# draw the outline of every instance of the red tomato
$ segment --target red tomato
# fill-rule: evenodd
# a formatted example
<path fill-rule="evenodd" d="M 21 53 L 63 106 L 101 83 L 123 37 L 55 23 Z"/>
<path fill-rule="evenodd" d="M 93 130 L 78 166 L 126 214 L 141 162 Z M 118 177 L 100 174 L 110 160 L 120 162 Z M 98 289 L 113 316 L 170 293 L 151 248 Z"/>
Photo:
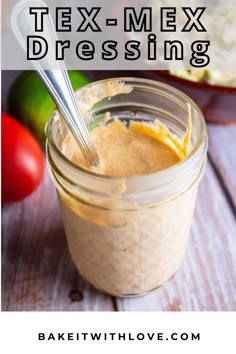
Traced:
<path fill-rule="evenodd" d="M 42 180 L 44 168 L 44 155 L 38 143 L 32 135 L 19 123 L 14 119 L 5 113 L 2 113 L 2 202 L 8 202 L 21 200 L 31 194 L 38 186 Z"/>

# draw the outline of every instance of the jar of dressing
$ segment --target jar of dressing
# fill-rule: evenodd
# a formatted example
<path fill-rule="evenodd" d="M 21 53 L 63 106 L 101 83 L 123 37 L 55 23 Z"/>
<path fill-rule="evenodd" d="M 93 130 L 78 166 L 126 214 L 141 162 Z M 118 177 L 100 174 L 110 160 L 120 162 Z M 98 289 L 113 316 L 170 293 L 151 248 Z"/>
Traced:
<path fill-rule="evenodd" d="M 146 173 L 144 168 L 149 156 L 143 155 L 139 158 L 140 145 L 136 142 L 132 148 L 133 158 L 139 161 L 141 172 L 134 175 L 125 174 L 114 175 L 88 168 L 74 159 L 75 144 L 63 120 L 58 111 L 54 111 L 48 122 L 46 129 L 47 139 L 47 158 L 49 173 L 56 187 L 69 248 L 72 258 L 81 275 L 97 289 L 115 296 L 135 296 L 144 294 L 162 285 L 180 268 L 187 245 L 199 183 L 204 173 L 207 157 L 207 135 L 204 117 L 195 103 L 186 95 L 172 87 L 155 81 L 135 78 L 116 78 L 92 83 L 77 91 L 76 96 L 91 134 L 100 127 L 106 131 L 106 127 L 114 127 L 114 123 L 130 127 L 139 127 L 143 124 L 149 127 L 158 119 L 177 141 L 182 142 L 186 136 L 186 131 L 189 125 L 187 104 L 191 106 L 192 127 L 187 156 L 157 170 Z M 126 147 L 120 138 L 122 156 L 115 152 L 112 133 L 109 145 L 100 144 L 102 149 L 109 152 L 109 158 L 113 159 L 111 165 L 118 168 L 121 161 L 128 169 L 132 165 L 128 158 L 131 146 Z M 103 139 L 105 134 L 96 135 L 96 139 Z M 137 136 L 143 132 L 138 129 Z M 156 161 L 160 164 L 161 156 Z M 150 145 L 155 144 L 149 141 Z"/>

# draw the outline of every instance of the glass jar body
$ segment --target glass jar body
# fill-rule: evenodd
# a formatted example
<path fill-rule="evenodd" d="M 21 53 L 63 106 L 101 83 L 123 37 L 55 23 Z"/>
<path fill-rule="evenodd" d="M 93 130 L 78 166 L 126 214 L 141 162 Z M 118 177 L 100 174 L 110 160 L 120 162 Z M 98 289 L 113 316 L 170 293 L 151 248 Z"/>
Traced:
<path fill-rule="evenodd" d="M 100 290 L 115 296 L 128 296 L 141 295 L 155 289 L 165 282 L 179 269 L 186 250 L 197 192 L 197 185 L 193 187 L 175 199 L 166 201 L 149 208 L 125 211 L 109 210 L 96 210 L 97 208 L 91 205 L 85 206 L 81 203 L 70 200 L 59 193 L 59 200 L 69 248 L 73 260 L 81 275 L 95 287 Z"/>
<path fill-rule="evenodd" d="M 187 97 L 171 87 L 147 80 L 125 79 L 121 81 L 131 84 L 134 88 L 131 94 L 117 96 L 99 106 L 95 115 L 102 117 L 104 112 L 109 111 L 111 115 L 120 118 L 152 121 L 158 118 L 181 140 L 187 128 L 187 102 L 191 104 L 193 112 L 193 131 L 190 155 L 186 160 L 164 171 L 149 175 L 123 178 L 108 178 L 90 173 L 71 164 L 57 153 L 63 138 L 56 144 L 56 123 L 50 120 L 47 130 L 48 139 L 47 148 L 48 165 L 51 176 L 56 186 L 69 248 L 73 260 L 82 276 L 98 289 L 115 296 L 136 296 L 149 292 L 167 281 L 179 268 L 185 254 L 199 183 L 204 171 L 206 159 L 207 139 L 204 120 L 195 104 Z M 100 83 L 93 83 L 92 88 Z M 119 188 L 125 184 L 125 189 Z"/>

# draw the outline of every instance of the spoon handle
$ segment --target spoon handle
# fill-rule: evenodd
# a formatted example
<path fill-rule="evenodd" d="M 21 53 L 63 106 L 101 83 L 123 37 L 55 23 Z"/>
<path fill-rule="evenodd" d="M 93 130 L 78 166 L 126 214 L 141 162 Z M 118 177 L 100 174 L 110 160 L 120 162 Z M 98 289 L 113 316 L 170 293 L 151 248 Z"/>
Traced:
<path fill-rule="evenodd" d="M 97 166 L 99 162 L 99 159 L 93 143 L 84 120 L 79 109 L 68 75 L 66 69 L 62 68 L 59 70 L 43 70 L 37 71 L 58 107 L 60 111 L 65 119 L 68 126 L 81 150 L 85 159 L 89 166 Z"/>
<path fill-rule="evenodd" d="M 99 159 L 93 142 L 81 113 L 67 73 L 64 61 L 60 60 L 56 61 L 55 56 L 55 47 L 56 35 L 54 29 L 53 21 L 50 14 L 49 14 L 44 17 L 44 25 L 43 32 L 40 32 L 40 36 L 47 40 L 49 50 L 49 54 L 39 61 L 37 60 L 31 60 L 38 74 L 63 116 L 69 128 L 81 150 L 86 161 L 89 166 L 97 166 L 99 163 Z M 27 51 L 27 44 L 26 39 L 28 34 L 35 35 L 39 34 L 34 30 L 34 16 L 29 15 L 29 7 L 48 7 L 42 0 L 35 0 L 31 1 L 25 0 L 20 0 L 14 7 L 11 14 L 11 25 L 18 40 L 25 51 Z M 49 67 L 58 68 L 54 70 L 44 69 Z M 28 48 L 28 52 L 30 52 L 32 48 Z"/>

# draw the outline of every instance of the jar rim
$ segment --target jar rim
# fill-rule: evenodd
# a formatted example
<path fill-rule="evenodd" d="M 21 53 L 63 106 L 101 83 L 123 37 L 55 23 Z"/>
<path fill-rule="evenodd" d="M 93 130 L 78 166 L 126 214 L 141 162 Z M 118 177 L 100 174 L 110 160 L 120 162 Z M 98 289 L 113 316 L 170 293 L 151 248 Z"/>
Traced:
<path fill-rule="evenodd" d="M 105 181 L 109 181 L 113 182 L 119 180 L 124 177 L 126 181 L 137 181 L 141 179 L 147 177 L 151 178 L 156 177 L 164 178 L 168 174 L 178 170 L 189 163 L 193 156 L 195 156 L 200 149 L 206 138 L 206 128 L 205 119 L 200 109 L 196 103 L 187 95 L 181 91 L 170 85 L 154 80 L 142 78 L 132 77 L 114 77 L 116 78 L 111 78 L 95 81 L 84 86 L 75 91 L 76 93 L 81 92 L 89 87 L 111 81 L 119 81 L 124 82 L 132 86 L 132 83 L 144 84 L 147 88 L 148 85 L 150 89 L 160 89 L 162 88 L 171 91 L 172 99 L 176 96 L 186 100 L 197 112 L 199 119 L 201 128 L 199 137 L 192 150 L 187 156 L 175 164 L 163 170 L 147 174 L 134 176 L 111 176 L 99 174 L 90 170 L 84 168 L 76 164 L 66 157 L 57 146 L 53 139 L 52 132 L 52 128 L 51 123 L 56 113 L 60 113 L 57 108 L 53 111 L 46 125 L 45 129 L 46 135 L 51 146 L 61 160 L 67 164 L 75 171 L 91 177 L 93 177 Z"/>

